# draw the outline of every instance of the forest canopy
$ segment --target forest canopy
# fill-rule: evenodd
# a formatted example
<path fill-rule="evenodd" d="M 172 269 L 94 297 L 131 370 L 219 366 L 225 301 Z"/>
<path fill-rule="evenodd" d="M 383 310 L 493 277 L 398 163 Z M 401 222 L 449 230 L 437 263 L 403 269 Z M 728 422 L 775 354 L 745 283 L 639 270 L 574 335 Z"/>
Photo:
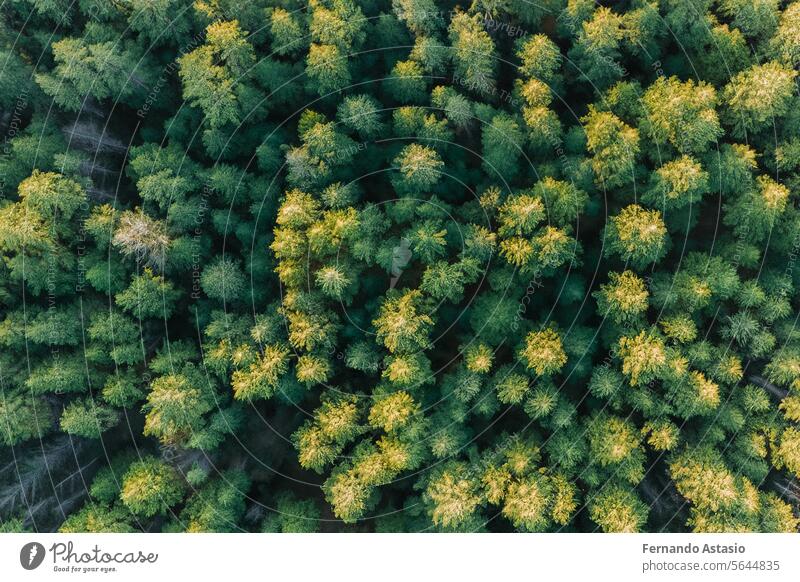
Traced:
<path fill-rule="evenodd" d="M 10 0 L 0 11 L 0 531 L 123 532 L 639 532 L 797 532 L 800 524 L 800 267 L 794 269 L 800 246 L 800 2 L 781 0 L 307 0 Z"/>

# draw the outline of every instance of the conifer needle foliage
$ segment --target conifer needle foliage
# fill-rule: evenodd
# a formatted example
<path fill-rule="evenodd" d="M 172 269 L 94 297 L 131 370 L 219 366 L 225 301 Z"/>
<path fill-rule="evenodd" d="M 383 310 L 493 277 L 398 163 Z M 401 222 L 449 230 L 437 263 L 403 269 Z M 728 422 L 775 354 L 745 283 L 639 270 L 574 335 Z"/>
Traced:
<path fill-rule="evenodd" d="M 503 0 L 128 0 L 13 0 L 0 6 L 0 531 L 250 531 L 797 532 L 800 521 L 800 266 L 800 97 L 800 2 L 784 0 Z"/>

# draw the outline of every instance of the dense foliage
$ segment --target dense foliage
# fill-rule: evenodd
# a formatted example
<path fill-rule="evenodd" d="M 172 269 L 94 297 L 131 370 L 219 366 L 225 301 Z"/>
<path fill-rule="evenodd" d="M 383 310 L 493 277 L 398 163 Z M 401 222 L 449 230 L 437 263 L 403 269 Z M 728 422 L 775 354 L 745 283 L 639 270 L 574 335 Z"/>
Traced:
<path fill-rule="evenodd" d="M 800 246 L 800 96 L 800 2 L 781 0 L 463 0 L 10 0 L 0 7 L 0 131 L 0 530 L 123 531 L 798 531 L 800 489 L 800 268 L 794 269 Z"/>

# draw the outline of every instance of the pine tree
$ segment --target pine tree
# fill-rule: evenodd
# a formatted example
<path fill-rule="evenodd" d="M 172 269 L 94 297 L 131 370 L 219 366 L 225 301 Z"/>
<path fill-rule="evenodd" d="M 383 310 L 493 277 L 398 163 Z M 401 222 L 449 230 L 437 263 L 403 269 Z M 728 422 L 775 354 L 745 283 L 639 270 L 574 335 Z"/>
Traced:
<path fill-rule="evenodd" d="M 751 68 L 736 75 L 724 89 L 722 97 L 726 105 L 727 122 L 733 127 L 734 137 L 744 137 L 771 127 L 788 112 L 793 96 L 794 82 L 797 72 L 773 61 L 751 67 Z"/>
<path fill-rule="evenodd" d="M 704 83 L 696 84 L 690 80 L 683 83 L 673 76 L 668 79 L 660 77 L 648 88 L 643 97 L 644 113 L 641 123 L 644 130 L 657 145 L 670 144 L 681 154 L 693 154 L 702 153 L 712 145 L 722 133 L 715 109 L 717 97 L 713 87 Z"/>
<path fill-rule="evenodd" d="M 605 189 L 625 185 L 633 180 L 636 160 L 639 153 L 639 133 L 637 129 L 630 127 L 612 113 L 590 109 L 589 114 L 582 119 L 585 125 L 588 151 L 593 154 L 591 163 L 598 185 Z"/>
<path fill-rule="evenodd" d="M 640 206 L 633 204 L 622 209 L 619 214 L 611 218 L 605 230 L 606 240 L 605 255 L 619 255 L 620 259 L 631 264 L 635 269 L 642 269 L 647 265 L 658 261 L 666 254 L 668 242 L 667 232 L 659 211 L 646 210 Z"/>
<path fill-rule="evenodd" d="M 182 481 L 173 468 L 154 457 L 146 457 L 132 464 L 122 478 L 122 488 L 120 494 L 120 498 L 123 504 L 134 514 L 146 518 L 165 513 L 174 505 L 183 500 L 184 488 Z"/>

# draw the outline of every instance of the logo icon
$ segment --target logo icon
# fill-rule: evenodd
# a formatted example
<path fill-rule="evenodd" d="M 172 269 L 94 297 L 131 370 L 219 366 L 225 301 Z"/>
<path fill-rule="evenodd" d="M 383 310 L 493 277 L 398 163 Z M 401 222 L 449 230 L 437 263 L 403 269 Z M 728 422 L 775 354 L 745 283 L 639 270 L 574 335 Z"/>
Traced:
<path fill-rule="evenodd" d="M 401 238 L 400 245 L 394 247 L 392 257 L 391 268 L 390 289 L 394 289 L 403 271 L 403 268 L 407 266 L 412 256 L 412 253 L 410 249 L 410 241 L 405 238 Z"/>
<path fill-rule="evenodd" d="M 20 562 L 23 568 L 27 570 L 33 570 L 40 566 L 45 557 L 45 549 L 43 545 L 37 542 L 30 542 L 23 546 L 20 552 Z"/>

